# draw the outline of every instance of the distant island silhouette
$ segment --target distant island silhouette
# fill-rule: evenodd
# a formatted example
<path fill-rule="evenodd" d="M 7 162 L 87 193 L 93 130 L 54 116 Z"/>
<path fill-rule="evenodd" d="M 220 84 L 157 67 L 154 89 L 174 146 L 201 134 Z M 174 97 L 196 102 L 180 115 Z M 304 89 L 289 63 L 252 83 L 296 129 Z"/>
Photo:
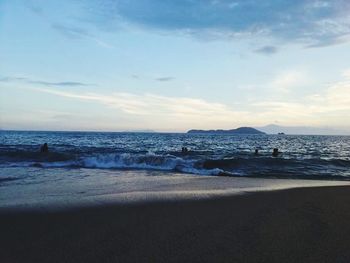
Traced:
<path fill-rule="evenodd" d="M 251 127 L 240 127 L 236 129 L 224 130 L 220 129 L 216 130 L 199 130 L 193 129 L 188 131 L 187 133 L 188 133 L 195 134 L 193 133 L 200 134 L 253 134 L 257 135 L 262 134 L 266 134 L 266 133 Z"/>
<path fill-rule="evenodd" d="M 269 125 L 259 127 L 255 127 L 255 128 L 268 134 L 277 134 L 282 133 L 290 135 L 350 135 L 350 131 L 348 130 L 330 126 L 325 127 L 319 126 L 320 127 L 304 126 L 285 126 L 273 124 L 269 124 Z"/>

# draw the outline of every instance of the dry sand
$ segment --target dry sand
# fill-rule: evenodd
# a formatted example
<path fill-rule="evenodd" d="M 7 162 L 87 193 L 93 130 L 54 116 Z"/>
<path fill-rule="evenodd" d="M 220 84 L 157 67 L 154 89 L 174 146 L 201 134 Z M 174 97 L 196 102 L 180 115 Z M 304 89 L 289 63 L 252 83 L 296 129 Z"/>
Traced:
<path fill-rule="evenodd" d="M 20 262 L 350 262 L 350 186 L 334 186 L 294 189 L 246 194 L 207 200 L 162 202 L 122 205 L 113 205 L 52 212 L 27 212 L 0 210 L 0 262 L 15 263 Z"/>

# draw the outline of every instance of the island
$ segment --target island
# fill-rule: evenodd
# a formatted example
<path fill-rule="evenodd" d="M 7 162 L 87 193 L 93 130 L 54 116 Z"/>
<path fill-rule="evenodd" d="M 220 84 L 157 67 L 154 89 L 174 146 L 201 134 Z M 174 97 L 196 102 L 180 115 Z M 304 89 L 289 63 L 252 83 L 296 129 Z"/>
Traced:
<path fill-rule="evenodd" d="M 239 127 L 239 128 L 227 130 L 217 129 L 219 130 L 199 130 L 193 129 L 188 131 L 187 133 L 196 134 L 235 134 L 254 135 L 259 135 L 266 134 L 266 133 L 251 127 Z"/>

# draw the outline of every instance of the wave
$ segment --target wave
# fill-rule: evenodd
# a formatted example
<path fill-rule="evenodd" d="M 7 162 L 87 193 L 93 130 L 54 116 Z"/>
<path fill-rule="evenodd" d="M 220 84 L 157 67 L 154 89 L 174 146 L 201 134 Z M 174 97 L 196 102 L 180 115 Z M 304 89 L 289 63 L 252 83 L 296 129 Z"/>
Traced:
<path fill-rule="evenodd" d="M 71 154 L 56 152 L 43 153 L 36 151 L 16 150 L 14 151 L 0 151 L 0 159 L 4 161 L 15 162 L 27 161 L 44 162 L 67 161 L 76 158 L 76 154 Z"/>
<path fill-rule="evenodd" d="M 204 169 L 199 165 L 197 160 L 191 159 L 186 159 L 168 154 L 164 155 L 160 155 L 152 153 L 140 154 L 123 153 L 121 154 L 99 154 L 97 155 L 71 159 L 66 161 L 53 161 L 53 159 L 49 162 L 41 162 L 27 163 L 29 162 L 21 163 L 27 166 L 32 166 L 46 168 L 60 168 L 64 167 L 75 168 L 87 168 L 110 169 L 133 169 L 154 170 L 173 171 L 185 173 L 207 175 L 217 175 L 223 171 L 217 168 L 209 169 Z M 19 162 L 13 165 L 21 165 Z"/>
<path fill-rule="evenodd" d="M 319 165 L 320 166 L 328 166 L 350 167 L 350 160 L 342 159 L 332 159 L 310 158 L 306 159 L 294 158 L 279 158 L 269 157 L 243 158 L 237 157 L 239 158 L 212 159 L 206 160 L 203 163 L 203 167 L 207 169 L 218 168 L 224 168 L 222 169 L 233 168 L 243 166 L 250 166 L 281 167 L 294 165 L 295 166 L 299 165 L 304 166 L 311 166 L 309 165 L 315 166 Z"/>
<path fill-rule="evenodd" d="M 110 169 L 134 169 L 153 170 L 172 171 L 184 173 L 207 175 L 251 176 L 301 177 L 319 176 L 323 177 L 345 176 L 350 178 L 350 159 L 331 159 L 311 158 L 307 159 L 295 158 L 286 158 L 282 157 L 274 158 L 270 156 L 250 156 L 244 155 L 240 157 L 210 159 L 207 154 L 199 153 L 184 154 L 171 152 L 157 153 L 150 152 L 146 153 L 111 153 L 79 154 L 53 153 L 45 154 L 29 151 L 16 151 L 12 152 L 0 152 L 0 163 L 1 167 L 18 166 L 26 167 L 31 166 L 46 168 L 87 168 Z"/>
<path fill-rule="evenodd" d="M 6 182 L 18 180 L 21 178 L 13 177 L 0 177 L 0 186 L 2 182 Z"/>

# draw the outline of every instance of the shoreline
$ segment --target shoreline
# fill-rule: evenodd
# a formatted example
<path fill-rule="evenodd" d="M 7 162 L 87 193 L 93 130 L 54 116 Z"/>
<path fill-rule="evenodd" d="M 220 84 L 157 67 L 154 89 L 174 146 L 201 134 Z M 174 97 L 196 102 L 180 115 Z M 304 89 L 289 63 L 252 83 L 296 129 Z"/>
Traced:
<path fill-rule="evenodd" d="M 29 211 L 33 210 L 56 211 L 86 207 L 110 205 L 120 205 L 143 204 L 161 202 L 207 200 L 249 193 L 308 187 L 331 186 L 337 186 L 350 185 L 350 181 L 326 180 L 289 179 L 267 178 L 237 177 L 202 176 L 196 175 L 186 175 L 178 173 L 168 173 L 152 171 L 106 171 L 87 169 L 76 171 L 55 168 L 48 171 L 34 168 L 30 170 L 21 170 L 23 177 L 28 176 L 35 181 L 31 184 L 17 184 L 16 180 L 1 185 L 0 210 L 18 210 Z M 46 173 L 53 179 L 45 181 L 41 179 Z"/>
<path fill-rule="evenodd" d="M 350 186 L 321 186 L 257 192 L 209 199 L 191 200 L 179 200 L 133 204 L 110 204 L 72 209 L 63 211 L 10 211 L 0 210 L 0 244 L 4 251 L 0 255 L 0 262 L 350 262 L 350 254 L 348 247 L 350 240 Z"/>

